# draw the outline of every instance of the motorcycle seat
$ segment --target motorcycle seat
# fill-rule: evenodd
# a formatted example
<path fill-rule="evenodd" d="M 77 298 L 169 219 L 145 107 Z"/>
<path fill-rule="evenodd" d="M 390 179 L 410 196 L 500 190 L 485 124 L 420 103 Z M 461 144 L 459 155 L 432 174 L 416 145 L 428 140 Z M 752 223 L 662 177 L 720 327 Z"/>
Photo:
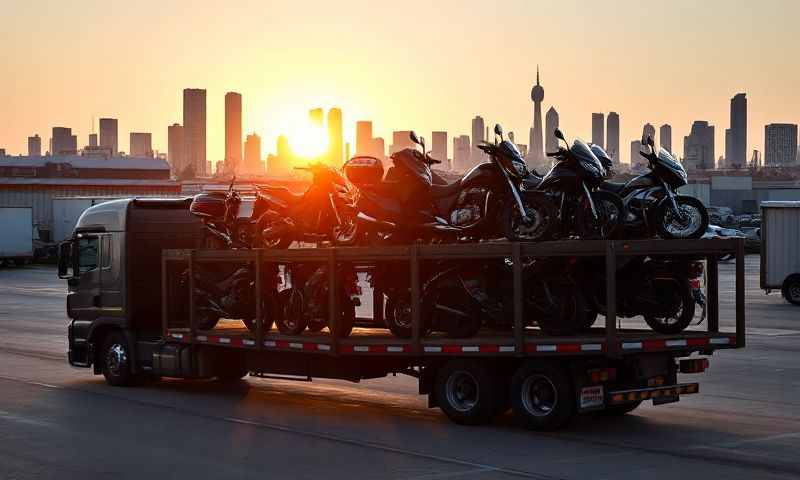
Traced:
<path fill-rule="evenodd" d="M 602 190 L 610 192 L 617 194 L 621 193 L 624 188 L 627 184 L 623 183 L 606 181 L 602 183 L 600 189 Z"/>
<path fill-rule="evenodd" d="M 440 185 L 434 184 L 429 187 L 430 194 L 433 199 L 439 199 L 446 198 L 458 195 L 462 189 L 461 183 L 457 181 L 450 184 Z"/>
<path fill-rule="evenodd" d="M 296 194 L 290 191 L 287 187 L 283 186 L 272 186 L 268 185 L 259 187 L 259 193 L 263 193 L 267 194 L 272 195 L 288 203 L 292 204 L 300 202 L 303 198 L 305 194 Z"/>

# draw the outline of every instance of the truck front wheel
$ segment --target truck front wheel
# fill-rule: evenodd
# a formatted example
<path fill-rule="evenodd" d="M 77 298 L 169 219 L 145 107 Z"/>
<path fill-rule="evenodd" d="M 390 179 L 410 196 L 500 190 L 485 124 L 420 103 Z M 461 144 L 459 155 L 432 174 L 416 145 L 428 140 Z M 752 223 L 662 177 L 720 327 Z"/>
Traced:
<path fill-rule="evenodd" d="M 800 305 L 800 274 L 793 274 L 788 277 L 784 282 L 782 288 L 782 294 L 785 299 L 789 302 L 795 305 Z"/>
<path fill-rule="evenodd" d="M 526 363 L 521 366 L 512 377 L 511 386 L 511 398 L 512 408 L 519 423 L 525 427 L 534 430 L 553 431 L 563 426 L 575 415 L 575 396 L 572 382 L 565 368 L 554 365 L 539 365 L 532 363 Z"/>
<path fill-rule="evenodd" d="M 447 362 L 437 373 L 434 388 L 436 403 L 453 423 L 465 425 L 477 425 L 489 422 L 497 412 L 496 406 L 498 393 L 490 371 L 487 366 L 473 360 L 458 359 Z"/>
<path fill-rule="evenodd" d="M 131 370 L 131 364 L 132 356 L 126 339 L 121 333 L 116 331 L 108 334 L 104 340 L 102 349 L 100 353 L 101 369 L 107 383 L 113 386 L 130 386 L 134 381 L 134 376 Z"/>

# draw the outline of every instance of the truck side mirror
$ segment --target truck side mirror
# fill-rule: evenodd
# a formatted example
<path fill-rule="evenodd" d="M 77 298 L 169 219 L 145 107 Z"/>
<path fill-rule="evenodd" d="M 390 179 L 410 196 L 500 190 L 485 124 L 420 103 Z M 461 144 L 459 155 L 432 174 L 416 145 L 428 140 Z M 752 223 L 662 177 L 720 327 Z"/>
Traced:
<path fill-rule="evenodd" d="M 67 279 L 74 278 L 76 275 L 77 269 L 75 268 L 76 258 L 73 254 L 73 242 L 69 240 L 60 243 L 58 247 L 58 277 L 61 279 Z"/>

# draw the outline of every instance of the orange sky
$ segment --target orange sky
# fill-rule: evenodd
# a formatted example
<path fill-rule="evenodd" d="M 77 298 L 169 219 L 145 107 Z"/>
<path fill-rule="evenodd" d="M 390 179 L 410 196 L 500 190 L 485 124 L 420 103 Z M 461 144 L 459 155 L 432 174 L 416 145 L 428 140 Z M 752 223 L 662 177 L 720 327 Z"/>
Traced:
<path fill-rule="evenodd" d="M 208 159 L 217 160 L 224 156 L 223 98 L 226 91 L 240 91 L 244 98 L 244 131 L 262 134 L 265 153 L 273 151 L 276 136 L 304 117 L 309 107 L 342 107 L 347 140 L 353 141 L 355 120 L 373 119 L 377 133 L 389 139 L 392 130 L 415 129 L 428 137 L 431 130 L 446 129 L 451 135 L 469 133 L 471 117 L 479 113 L 490 123 L 499 121 L 526 143 L 532 115 L 529 94 L 537 63 L 541 66 L 545 110 L 555 104 L 566 135 L 590 138 L 591 112 L 616 110 L 621 116 L 623 160 L 627 161 L 629 141 L 640 136 L 644 122 L 673 124 L 673 148 L 682 154 L 682 140 L 694 119 L 710 120 L 717 128 L 717 155 L 723 155 L 730 97 L 743 90 L 749 98 L 749 149 L 763 146 L 763 125 L 770 122 L 800 122 L 800 44 L 797 33 L 800 22 L 800 2 L 789 0 L 667 1 L 506 1 L 496 8 L 492 2 L 443 1 L 429 2 L 319 1 L 291 2 L 239 1 L 223 8 L 218 2 L 139 1 L 135 2 L 85 0 L 77 2 L 11 0 L 3 3 L 3 26 L 0 37 L 0 146 L 12 154 L 25 153 L 27 136 L 38 132 L 45 146 L 52 126 L 72 126 L 81 146 L 87 143 L 93 117 L 119 117 L 120 148 L 127 151 L 129 131 L 152 131 L 154 148 L 166 151 L 167 125 L 182 121 L 181 90 L 188 86 L 208 89 Z"/>

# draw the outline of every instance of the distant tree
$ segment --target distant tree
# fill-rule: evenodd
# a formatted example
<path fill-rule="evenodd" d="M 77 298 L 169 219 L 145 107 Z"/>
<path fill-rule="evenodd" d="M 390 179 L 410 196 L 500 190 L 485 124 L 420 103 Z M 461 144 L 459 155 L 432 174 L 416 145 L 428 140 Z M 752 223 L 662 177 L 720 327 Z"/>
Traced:
<path fill-rule="evenodd" d="M 189 165 L 177 174 L 176 178 L 181 181 L 186 180 L 191 180 L 196 177 L 194 165 Z"/>

